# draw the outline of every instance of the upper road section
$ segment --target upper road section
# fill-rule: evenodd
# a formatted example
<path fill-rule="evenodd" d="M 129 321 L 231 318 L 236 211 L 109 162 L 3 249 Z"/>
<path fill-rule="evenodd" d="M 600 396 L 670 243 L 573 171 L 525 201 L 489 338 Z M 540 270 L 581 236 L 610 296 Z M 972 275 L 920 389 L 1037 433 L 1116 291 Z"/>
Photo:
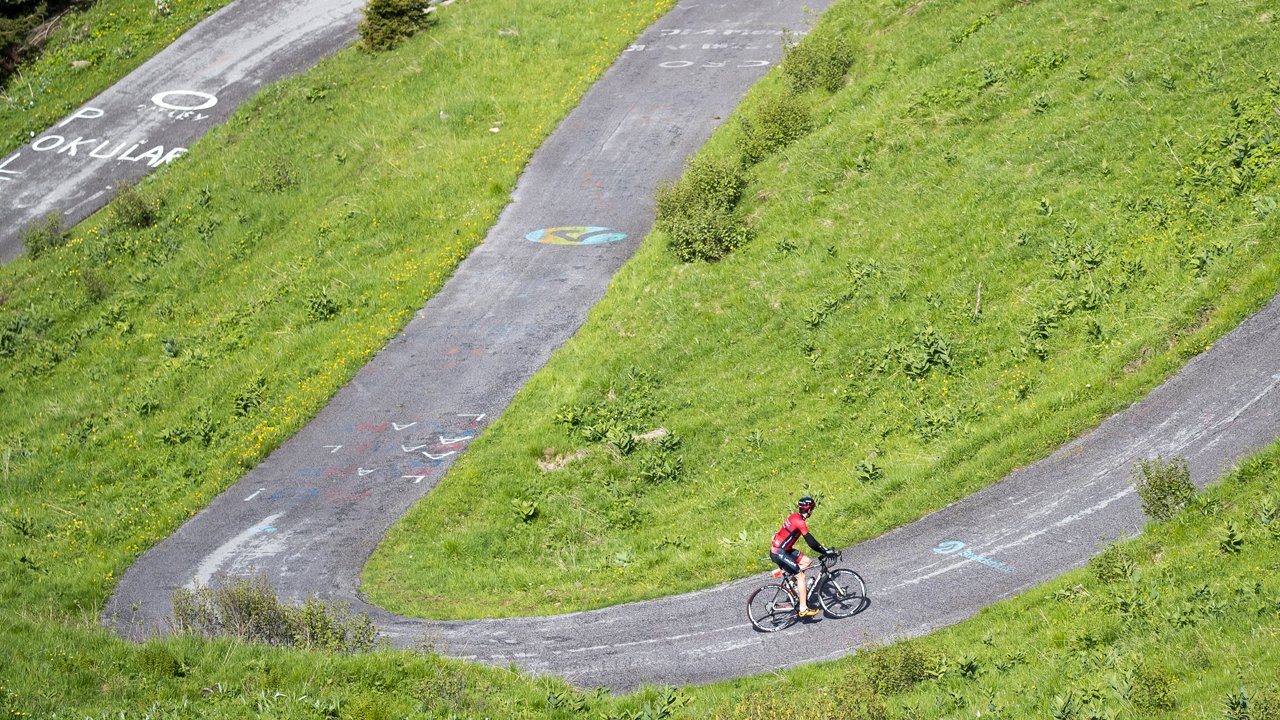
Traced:
<path fill-rule="evenodd" d="M 1083 564 L 1104 543 L 1142 528 L 1144 518 L 1128 477 L 1134 461 L 1159 454 L 1184 456 L 1201 484 L 1277 437 L 1280 415 L 1280 300 L 1272 303 L 1135 406 L 1049 456 L 972 496 L 845 553 L 868 583 L 871 606 L 849 620 L 825 620 L 770 635 L 755 634 L 743 613 L 747 592 L 765 577 L 750 578 L 694 593 L 561 616 L 442 622 L 398 617 L 364 602 L 359 592 L 360 571 L 389 526 L 424 495 L 559 345 L 573 335 L 653 222 L 653 188 L 679 174 L 686 155 L 695 150 L 779 56 L 782 28 L 804 28 L 807 16 L 796 1 L 728 0 L 680 5 L 637 38 L 533 157 L 505 211 L 485 239 L 404 331 L 339 392 L 313 422 L 129 569 L 106 608 L 107 620 L 135 638 L 166 629 L 174 590 L 223 572 L 240 575 L 263 572 L 284 597 L 341 599 L 371 616 L 391 641 L 403 647 L 429 643 L 444 654 L 564 676 L 577 684 L 625 689 L 644 683 L 700 683 L 848 654 L 866 642 L 922 633 L 968 618 L 987 606 Z M 467 570 L 483 573 L 482 557 Z"/>
<path fill-rule="evenodd" d="M 0 262 L 8 262 L 22 252 L 21 234 L 31 223 L 59 210 L 68 223 L 77 223 L 105 205 L 118 183 L 130 183 L 184 154 L 189 146 L 264 85 L 308 68 L 353 40 L 364 0 L 237 0 L 197 25 L 128 76 L 0 162 Z"/>

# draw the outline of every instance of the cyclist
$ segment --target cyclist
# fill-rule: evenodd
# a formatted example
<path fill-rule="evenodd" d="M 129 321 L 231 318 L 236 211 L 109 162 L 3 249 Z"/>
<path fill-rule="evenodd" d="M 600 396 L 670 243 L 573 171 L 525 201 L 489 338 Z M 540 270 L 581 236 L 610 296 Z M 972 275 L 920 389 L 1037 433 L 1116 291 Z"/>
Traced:
<path fill-rule="evenodd" d="M 830 551 L 818 542 L 809 531 L 807 520 L 816 506 L 815 500 L 809 496 L 803 496 L 797 503 L 797 511 L 789 516 L 772 539 L 771 559 L 786 572 L 794 576 L 797 584 L 800 607 L 798 614 L 802 619 L 817 616 L 820 610 L 807 607 L 807 579 L 803 571 L 812 565 L 812 560 L 793 548 L 797 539 L 802 536 L 813 551 L 821 555 L 827 555 Z"/>

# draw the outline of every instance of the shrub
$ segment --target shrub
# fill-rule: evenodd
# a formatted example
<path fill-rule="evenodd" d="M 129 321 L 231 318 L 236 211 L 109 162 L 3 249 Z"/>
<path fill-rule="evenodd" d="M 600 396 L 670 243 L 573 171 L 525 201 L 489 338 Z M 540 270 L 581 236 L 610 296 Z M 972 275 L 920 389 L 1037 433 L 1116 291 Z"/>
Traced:
<path fill-rule="evenodd" d="M 428 27 L 434 20 L 433 15 L 429 13 L 430 2 L 426 0 L 371 0 L 364 9 L 364 19 L 358 26 L 363 45 L 367 49 L 375 51 L 383 51 L 392 49 L 417 32 Z"/>
<path fill-rule="evenodd" d="M 178 631 L 207 636 L 228 635 L 250 642 L 343 652 L 361 652 L 373 649 L 377 642 L 377 631 L 367 615 L 352 616 L 347 605 L 310 599 L 301 606 L 290 606 L 282 604 L 264 575 L 232 580 L 219 573 L 208 586 L 197 583 L 193 589 L 180 588 L 173 595 L 174 626 Z"/>
<path fill-rule="evenodd" d="M 1179 456 L 1167 462 L 1158 456 L 1151 460 L 1142 460 L 1134 470 L 1132 476 L 1135 488 L 1140 498 L 1144 512 L 1150 517 L 1158 521 L 1168 520 L 1191 501 L 1195 494 L 1195 487 L 1191 480 L 1186 459 Z"/>
<path fill-rule="evenodd" d="M 144 229 L 152 226 L 159 220 L 159 202 L 146 196 L 133 185 L 121 185 L 108 207 L 112 228 Z"/>
<path fill-rule="evenodd" d="M 668 235 L 670 245 L 680 259 L 685 262 L 718 260 L 747 241 L 750 235 L 734 211 L 746 184 L 746 177 L 741 166 L 732 160 L 701 157 L 692 161 L 679 181 L 659 187 L 656 199 L 656 226 Z"/>
<path fill-rule="evenodd" d="M 322 321 L 331 319 L 339 314 L 342 308 L 341 303 L 328 293 L 328 289 L 320 289 L 311 292 L 306 296 L 307 318 L 311 321 Z"/>
<path fill-rule="evenodd" d="M 683 217 L 667 223 L 665 229 L 670 239 L 670 245 L 679 259 L 685 262 L 704 261 L 712 262 L 721 259 L 748 241 L 750 234 L 737 217 L 722 211 L 711 211 L 704 215 L 693 217 Z"/>
<path fill-rule="evenodd" d="M 184 673 L 183 665 L 167 648 L 155 643 L 150 643 L 142 647 L 139 656 L 139 664 L 147 674 L 159 678 L 181 677 Z"/>
<path fill-rule="evenodd" d="M 539 513 L 538 502 L 522 498 L 513 498 L 511 504 L 512 510 L 517 519 L 521 522 L 526 523 L 531 523 L 536 519 Z"/>
<path fill-rule="evenodd" d="M 89 269 L 85 269 L 82 276 L 82 285 L 87 300 L 94 304 L 102 302 L 110 296 L 111 290 L 111 283 L 109 277 L 104 273 Z"/>
<path fill-rule="evenodd" d="M 1090 560 L 1088 566 L 1093 575 L 1101 582 L 1109 583 L 1130 578 L 1135 568 L 1135 564 L 1128 549 L 1121 545 L 1110 545 L 1101 553 Z"/>
<path fill-rule="evenodd" d="M 801 43 L 784 43 L 784 58 L 781 68 L 790 88 L 796 93 L 816 88 L 831 92 L 837 91 L 843 83 L 854 56 L 852 47 L 845 36 L 837 31 L 814 32 Z"/>
<path fill-rule="evenodd" d="M 31 257 L 36 258 L 51 250 L 58 248 L 67 242 L 68 237 L 61 212 L 56 211 L 46 216 L 42 221 L 35 222 L 25 230 L 22 236 L 22 242 Z"/>
<path fill-rule="evenodd" d="M 877 694 L 886 695 L 895 695 L 908 692 L 921 682 L 931 677 L 936 663 L 919 650 L 912 642 L 901 642 L 896 644 L 872 650 L 868 653 L 864 667 L 865 677 L 862 681 Z"/>
<path fill-rule="evenodd" d="M 744 161 L 749 164 L 754 164 L 809 133 L 814 126 L 809 107 L 799 96 L 791 93 L 780 93 L 762 98 L 755 108 L 754 112 L 742 118 L 737 144 Z"/>
<path fill-rule="evenodd" d="M 1141 665 L 1133 670 L 1129 686 L 1129 699 L 1135 708 L 1145 713 L 1154 713 L 1172 710 L 1175 706 L 1175 699 L 1173 689 L 1174 679 L 1167 673 L 1157 668 Z"/>
<path fill-rule="evenodd" d="M 683 457 L 668 452 L 658 451 L 646 455 L 642 461 L 639 473 L 640 480 L 646 484 L 657 485 L 677 480 L 683 475 Z"/>

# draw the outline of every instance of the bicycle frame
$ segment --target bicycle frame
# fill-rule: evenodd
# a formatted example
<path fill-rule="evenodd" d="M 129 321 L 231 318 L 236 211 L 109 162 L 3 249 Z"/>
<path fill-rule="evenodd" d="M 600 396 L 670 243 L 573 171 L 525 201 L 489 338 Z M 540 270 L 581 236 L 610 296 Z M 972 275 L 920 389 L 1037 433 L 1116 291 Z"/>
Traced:
<path fill-rule="evenodd" d="M 807 568 L 802 569 L 800 573 L 793 574 L 784 572 L 780 569 L 775 571 L 774 575 L 781 578 L 791 586 L 798 599 L 798 589 L 795 579 L 797 575 L 802 574 L 806 575 L 806 604 L 809 604 L 816 599 L 816 593 L 820 585 L 830 574 L 831 566 L 838 562 L 841 554 L 837 553 L 832 557 L 821 557 Z M 808 575 L 809 571 L 818 570 L 812 576 Z"/>

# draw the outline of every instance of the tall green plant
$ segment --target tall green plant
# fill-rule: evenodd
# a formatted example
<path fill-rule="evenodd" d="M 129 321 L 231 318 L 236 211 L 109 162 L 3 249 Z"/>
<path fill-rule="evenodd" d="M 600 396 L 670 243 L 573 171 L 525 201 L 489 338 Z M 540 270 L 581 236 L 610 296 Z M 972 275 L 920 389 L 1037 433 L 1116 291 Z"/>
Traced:
<path fill-rule="evenodd" d="M 1190 503 L 1195 495 L 1196 490 L 1191 478 L 1186 459 L 1179 455 L 1166 462 L 1161 455 L 1153 459 L 1143 460 L 1132 471 L 1133 484 L 1141 500 L 1144 512 L 1154 520 L 1163 521 L 1170 519 Z"/>
<path fill-rule="evenodd" d="M 410 37 L 434 23 L 434 16 L 430 11 L 432 3 L 428 0 L 371 0 L 364 8 L 364 19 L 359 25 L 359 33 L 364 47 L 370 50 L 379 51 L 391 50 Z"/>

